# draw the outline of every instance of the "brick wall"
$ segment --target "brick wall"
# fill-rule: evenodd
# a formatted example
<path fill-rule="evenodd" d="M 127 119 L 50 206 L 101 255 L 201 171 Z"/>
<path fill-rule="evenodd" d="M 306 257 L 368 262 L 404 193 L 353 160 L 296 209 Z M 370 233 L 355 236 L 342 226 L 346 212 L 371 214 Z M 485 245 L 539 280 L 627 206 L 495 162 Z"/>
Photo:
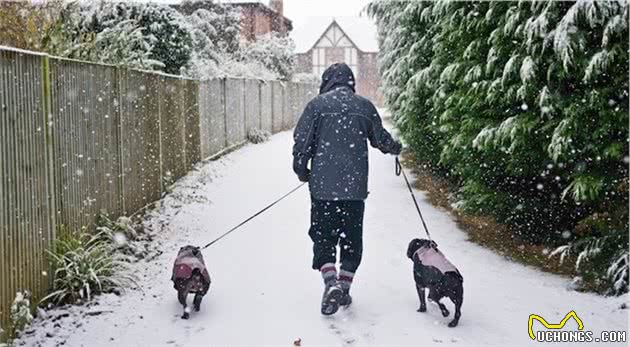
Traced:
<path fill-rule="evenodd" d="M 257 38 L 268 34 L 272 32 L 276 32 L 282 34 L 288 33 L 291 29 L 291 25 L 285 21 L 284 17 L 275 13 L 270 10 L 260 6 L 254 5 L 244 5 L 240 6 L 241 14 L 241 33 L 244 38 L 249 41 L 253 41 Z"/>

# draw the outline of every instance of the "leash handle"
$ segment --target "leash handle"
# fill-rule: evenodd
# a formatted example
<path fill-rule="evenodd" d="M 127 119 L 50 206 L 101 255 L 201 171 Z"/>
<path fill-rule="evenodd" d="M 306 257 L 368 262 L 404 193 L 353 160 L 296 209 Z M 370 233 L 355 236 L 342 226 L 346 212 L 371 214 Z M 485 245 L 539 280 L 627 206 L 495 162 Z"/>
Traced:
<path fill-rule="evenodd" d="M 426 234 L 429 240 L 432 241 L 432 239 L 420 209 L 414 193 L 410 183 L 400 162 L 397 155 L 395 158 L 395 172 L 396 176 L 400 176 L 401 172 L 414 203 L 416 209 L 420 218 Z"/>
<path fill-rule="evenodd" d="M 242 222 L 221 235 L 217 238 L 200 248 L 203 250 L 209 247 L 231 233 L 239 228 L 248 222 L 264 212 L 279 202 L 287 197 L 291 194 L 296 191 L 308 182 L 302 182 L 302 183 L 267 206 Z"/>

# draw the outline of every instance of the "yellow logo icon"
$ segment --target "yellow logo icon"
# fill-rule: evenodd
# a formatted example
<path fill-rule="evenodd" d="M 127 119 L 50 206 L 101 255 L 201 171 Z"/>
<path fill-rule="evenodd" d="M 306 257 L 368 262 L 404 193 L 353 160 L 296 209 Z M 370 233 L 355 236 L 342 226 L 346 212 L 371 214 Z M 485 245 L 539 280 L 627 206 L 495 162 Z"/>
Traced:
<path fill-rule="evenodd" d="M 545 328 L 550 329 L 559 329 L 563 328 L 566 323 L 570 318 L 574 318 L 577 323 L 579 330 L 583 330 L 583 322 L 572 309 L 565 317 L 564 317 L 560 323 L 556 324 L 550 324 L 542 317 L 538 315 L 534 314 L 530 314 L 528 321 L 528 329 L 529 335 L 533 341 L 535 340 L 535 336 L 532 329 L 533 321 L 536 320 L 540 322 Z"/>

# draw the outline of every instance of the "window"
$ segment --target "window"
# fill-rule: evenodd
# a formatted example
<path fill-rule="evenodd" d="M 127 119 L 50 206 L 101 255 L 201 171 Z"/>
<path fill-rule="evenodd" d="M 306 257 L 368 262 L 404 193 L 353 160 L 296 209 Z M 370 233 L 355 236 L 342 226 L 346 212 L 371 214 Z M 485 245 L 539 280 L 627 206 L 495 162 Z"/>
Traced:
<path fill-rule="evenodd" d="M 358 51 L 349 39 L 337 25 L 332 25 L 324 34 L 316 44 L 312 51 L 312 72 L 320 77 L 327 67 L 334 63 L 345 62 L 353 71 L 358 79 L 359 73 Z"/>
<path fill-rule="evenodd" d="M 320 77 L 322 73 L 323 73 L 328 66 L 326 60 L 326 48 L 321 48 L 317 47 L 312 50 L 312 57 L 313 63 L 312 65 L 313 69 L 313 73 Z"/>

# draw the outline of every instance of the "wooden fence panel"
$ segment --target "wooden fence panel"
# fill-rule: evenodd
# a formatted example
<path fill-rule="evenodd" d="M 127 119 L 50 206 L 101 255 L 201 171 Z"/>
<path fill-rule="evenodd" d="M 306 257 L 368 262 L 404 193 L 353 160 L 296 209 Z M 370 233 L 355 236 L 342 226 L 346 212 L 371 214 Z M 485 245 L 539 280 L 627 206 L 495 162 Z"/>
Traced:
<path fill-rule="evenodd" d="M 253 129 L 261 129 L 261 119 L 260 115 L 261 111 L 260 88 L 260 82 L 257 80 L 245 80 L 245 113 L 246 135 Z"/>
<path fill-rule="evenodd" d="M 277 81 L 271 82 L 272 90 L 272 132 L 275 133 L 279 132 L 283 130 L 284 100 L 285 102 L 284 93 L 284 88 L 282 84 Z"/>
<path fill-rule="evenodd" d="M 221 79 L 217 79 L 202 82 L 200 89 L 200 106 L 202 157 L 207 158 L 217 153 L 227 147 L 226 132 L 225 103 L 225 80 Z"/>
<path fill-rule="evenodd" d="M 183 94 L 183 105 L 185 125 L 185 139 L 186 167 L 187 171 L 191 169 L 197 163 L 201 160 L 200 137 L 200 123 L 199 94 L 199 82 L 194 80 L 183 80 L 183 85 L 184 89 Z"/>
<path fill-rule="evenodd" d="M 298 84 L 294 83 L 288 83 L 285 87 L 285 111 L 283 117 L 283 127 L 285 130 L 293 128 L 296 122 L 296 114 L 298 113 L 299 101 L 299 97 Z"/>
<path fill-rule="evenodd" d="M 272 102 L 273 104 L 271 85 L 269 82 L 262 82 L 260 85 L 260 107 L 261 125 L 261 129 L 267 131 L 271 133 L 273 129 L 272 128 Z"/>
<path fill-rule="evenodd" d="M 49 168 L 50 158 L 44 77 L 45 56 L 25 54 L 21 52 L 0 49 L 0 324 L 7 326 L 11 302 L 17 290 L 26 289 L 33 291 L 33 301 L 39 301 L 47 291 L 50 280 L 48 259 L 44 250 L 51 248 L 55 233 L 53 225 L 54 213 L 50 172 Z"/>
<path fill-rule="evenodd" d="M 120 169 L 119 132 L 119 103 L 116 67 L 91 64 L 55 58 L 50 58 L 51 98 L 51 111 L 53 127 L 55 167 L 55 184 L 57 204 L 61 212 L 58 222 L 76 232 L 94 222 L 99 213 L 116 216 L 122 212 Z"/>
<path fill-rule="evenodd" d="M 185 122 L 183 118 L 183 85 L 181 79 L 173 77 L 161 76 L 161 90 L 159 99 L 160 103 L 160 139 L 163 183 L 170 184 L 185 175 L 188 170 L 186 166 L 185 139 Z"/>
<path fill-rule="evenodd" d="M 120 86 L 121 132 L 122 190 L 125 210 L 124 214 L 129 215 L 151 202 L 159 199 L 162 189 L 160 167 L 160 127 L 159 106 L 160 76 L 155 74 L 149 74 L 138 71 L 121 69 L 119 74 Z"/>
<path fill-rule="evenodd" d="M 244 80 L 240 79 L 231 79 L 227 78 L 225 82 L 226 117 L 226 133 L 228 146 L 236 145 L 242 142 L 246 139 L 245 128 L 245 101 Z"/>

